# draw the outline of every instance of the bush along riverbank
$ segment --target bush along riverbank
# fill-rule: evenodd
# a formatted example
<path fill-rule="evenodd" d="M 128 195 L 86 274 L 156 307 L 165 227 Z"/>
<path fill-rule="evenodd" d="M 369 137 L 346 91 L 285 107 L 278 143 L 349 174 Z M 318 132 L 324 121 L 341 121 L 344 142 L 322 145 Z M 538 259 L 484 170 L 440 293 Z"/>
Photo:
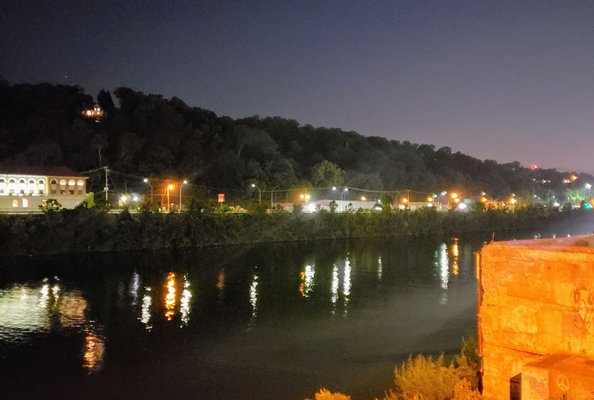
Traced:
<path fill-rule="evenodd" d="M 412 238 L 462 236 L 472 234 L 496 234 L 509 235 L 518 232 L 541 232 L 562 224 L 571 227 L 594 220 L 586 211 L 560 212 L 542 208 L 524 208 L 514 211 L 476 211 L 465 213 L 453 212 L 439 213 L 431 209 L 423 209 L 413 212 L 367 213 L 339 213 L 323 212 L 311 214 L 264 213 L 258 214 L 208 214 L 187 212 L 166 214 L 147 212 L 132 215 L 126 211 L 119 214 L 111 214 L 83 207 L 73 210 L 65 210 L 37 215 L 5 215 L 0 217 L 0 255 L 29 255 L 193 248 L 237 244 L 392 236 Z"/>

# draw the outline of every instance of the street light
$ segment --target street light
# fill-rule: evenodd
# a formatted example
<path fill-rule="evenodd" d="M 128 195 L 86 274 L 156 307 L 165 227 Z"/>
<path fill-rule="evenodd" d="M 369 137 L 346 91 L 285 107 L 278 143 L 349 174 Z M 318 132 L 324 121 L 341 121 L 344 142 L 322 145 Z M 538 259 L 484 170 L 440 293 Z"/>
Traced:
<path fill-rule="evenodd" d="M 145 183 L 149 185 L 150 186 L 151 194 L 151 203 L 152 205 L 154 201 L 153 200 L 153 187 L 151 183 L 150 183 L 148 178 L 144 178 L 143 181 Z"/>
<path fill-rule="evenodd" d="M 171 210 L 170 196 L 170 192 L 174 189 L 174 185 L 173 184 L 169 184 L 167 187 L 167 209 L 169 213 Z"/>
<path fill-rule="evenodd" d="M 261 204 L 261 192 L 260 188 L 255 184 L 253 183 L 252 182 L 251 187 L 257 189 L 259 194 L 259 204 Z"/>
<path fill-rule="evenodd" d="M 188 182 L 187 180 L 183 180 L 180 182 L 179 191 L 179 209 L 181 212 L 182 208 L 182 186 L 188 184 Z"/>
<path fill-rule="evenodd" d="M 588 198 L 592 197 L 591 196 L 591 189 L 592 185 L 590 183 L 586 183 L 585 186 L 586 189 L 588 189 Z"/>
<path fill-rule="evenodd" d="M 341 200 L 344 201 L 346 200 L 346 193 L 350 190 L 348 189 L 350 188 L 347 187 L 343 188 L 343 189 L 341 193 Z"/>

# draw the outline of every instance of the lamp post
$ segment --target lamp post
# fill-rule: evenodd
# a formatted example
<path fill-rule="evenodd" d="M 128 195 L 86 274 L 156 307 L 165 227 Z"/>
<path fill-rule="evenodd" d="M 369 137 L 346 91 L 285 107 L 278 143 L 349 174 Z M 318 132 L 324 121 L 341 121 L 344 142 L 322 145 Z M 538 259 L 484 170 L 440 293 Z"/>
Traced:
<path fill-rule="evenodd" d="M 277 188 L 277 186 L 275 186 L 271 191 L 271 196 L 270 200 L 271 204 L 271 209 L 274 208 L 274 193 Z"/>
<path fill-rule="evenodd" d="M 591 189 L 592 185 L 590 183 L 586 183 L 585 186 L 585 187 L 588 191 L 588 199 L 590 199 L 591 195 Z"/>
<path fill-rule="evenodd" d="M 251 186 L 251 187 L 256 189 L 258 190 L 259 198 L 259 204 L 261 204 L 261 190 L 256 184 L 252 183 Z"/>
<path fill-rule="evenodd" d="M 169 184 L 167 187 L 167 209 L 169 213 L 171 211 L 170 194 L 170 190 L 171 192 L 174 188 L 174 186 L 173 184 Z"/>
<path fill-rule="evenodd" d="M 153 195 L 153 187 L 151 183 L 150 183 L 148 178 L 144 178 L 143 181 L 145 183 L 149 185 L 150 186 L 151 196 L 151 204 L 155 203 L 154 202 Z"/>
<path fill-rule="evenodd" d="M 183 185 L 187 185 L 188 183 L 188 181 L 187 180 L 183 180 L 180 182 L 179 189 L 179 210 L 181 213 L 182 207 L 182 189 Z"/>

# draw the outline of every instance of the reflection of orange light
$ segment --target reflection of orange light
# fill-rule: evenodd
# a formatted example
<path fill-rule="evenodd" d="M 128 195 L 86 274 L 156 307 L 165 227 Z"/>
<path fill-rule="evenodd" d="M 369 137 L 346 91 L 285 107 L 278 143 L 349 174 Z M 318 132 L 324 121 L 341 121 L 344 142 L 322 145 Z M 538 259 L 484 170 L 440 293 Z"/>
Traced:
<path fill-rule="evenodd" d="M 165 297 L 165 310 L 166 308 L 165 316 L 168 321 L 171 320 L 175 313 L 176 294 L 176 290 L 175 273 L 170 272 L 167 277 L 167 293 Z"/>
<path fill-rule="evenodd" d="M 301 282 L 299 288 L 299 293 L 302 295 L 304 295 L 305 287 L 304 283 L 305 279 L 305 274 L 302 270 L 302 272 L 300 272 L 300 278 Z"/>
<path fill-rule="evenodd" d="M 459 273 L 459 248 L 457 240 L 455 240 L 452 246 L 452 250 L 451 250 L 453 257 L 452 269 L 453 275 L 457 276 Z"/>
<path fill-rule="evenodd" d="M 104 354 L 105 346 L 103 339 L 99 336 L 93 333 L 94 332 L 89 332 L 85 338 L 85 351 L 83 355 L 83 367 L 90 373 L 100 369 L 103 359 Z"/>
<path fill-rule="evenodd" d="M 221 290 L 224 288 L 225 284 L 225 275 L 224 271 L 221 271 L 218 276 L 217 283 L 216 285 L 217 289 Z"/>

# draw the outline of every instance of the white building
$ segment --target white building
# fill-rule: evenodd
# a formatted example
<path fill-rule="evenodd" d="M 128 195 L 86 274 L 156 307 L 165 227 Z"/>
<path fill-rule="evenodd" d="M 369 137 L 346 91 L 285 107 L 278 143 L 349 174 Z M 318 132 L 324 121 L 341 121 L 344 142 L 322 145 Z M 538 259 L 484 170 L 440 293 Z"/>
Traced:
<path fill-rule="evenodd" d="M 40 167 L 32 166 L 12 167 L 0 166 L 0 213 L 38 212 L 41 204 L 48 199 L 55 199 L 65 208 L 73 208 L 79 204 L 85 199 L 87 178 L 64 167 Z"/>

